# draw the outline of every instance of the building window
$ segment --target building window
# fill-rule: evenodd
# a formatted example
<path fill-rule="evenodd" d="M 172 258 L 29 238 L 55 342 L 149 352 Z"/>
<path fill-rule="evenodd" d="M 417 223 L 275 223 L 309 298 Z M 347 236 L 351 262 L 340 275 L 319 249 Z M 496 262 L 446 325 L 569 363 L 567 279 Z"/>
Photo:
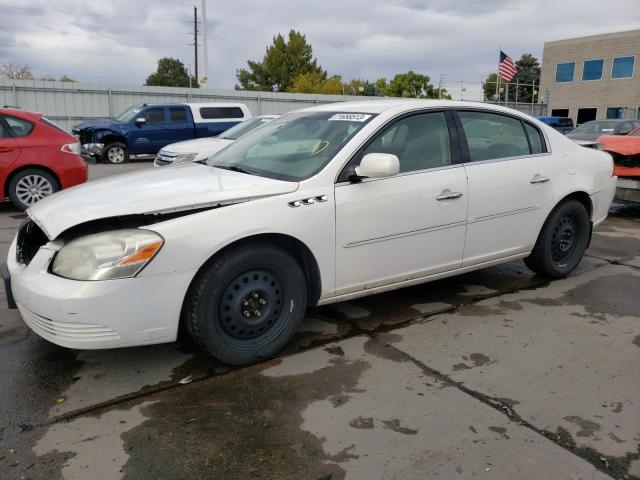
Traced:
<path fill-rule="evenodd" d="M 618 57 L 613 59 L 611 77 L 612 79 L 629 78 L 633 76 L 634 65 L 635 61 L 635 56 L 628 56 L 626 57 Z"/>
<path fill-rule="evenodd" d="M 637 108 L 636 119 L 640 120 L 640 107 Z"/>
<path fill-rule="evenodd" d="M 624 118 L 624 112 L 625 108 L 623 107 L 608 107 L 606 113 L 606 118 L 609 119 L 619 119 Z"/>
<path fill-rule="evenodd" d="M 601 80 L 602 78 L 604 59 L 597 59 L 595 60 L 587 60 L 583 62 L 583 66 L 582 81 Z"/>
<path fill-rule="evenodd" d="M 597 108 L 578 108 L 577 113 L 577 120 L 575 124 L 580 125 L 589 121 L 595 120 L 597 115 Z"/>
<path fill-rule="evenodd" d="M 569 117 L 569 109 L 561 108 L 563 109 L 552 109 L 551 114 L 551 116 L 556 117 Z"/>
<path fill-rule="evenodd" d="M 555 83 L 565 83 L 572 82 L 574 76 L 575 62 L 568 63 L 556 64 L 556 74 Z"/>

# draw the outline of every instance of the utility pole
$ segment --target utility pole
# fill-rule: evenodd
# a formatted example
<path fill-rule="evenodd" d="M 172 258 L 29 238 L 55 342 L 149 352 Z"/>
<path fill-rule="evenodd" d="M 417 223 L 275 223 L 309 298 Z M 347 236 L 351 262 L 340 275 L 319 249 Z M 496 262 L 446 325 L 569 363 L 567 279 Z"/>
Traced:
<path fill-rule="evenodd" d="M 196 85 L 198 82 L 198 32 L 198 21 L 197 6 L 194 5 L 194 59 L 195 73 Z"/>
<path fill-rule="evenodd" d="M 209 75 L 208 68 L 208 49 L 207 28 L 206 5 L 206 0 L 201 0 L 201 8 L 202 26 L 203 48 L 203 64 L 204 70 L 203 79 L 203 83 L 207 84 Z"/>

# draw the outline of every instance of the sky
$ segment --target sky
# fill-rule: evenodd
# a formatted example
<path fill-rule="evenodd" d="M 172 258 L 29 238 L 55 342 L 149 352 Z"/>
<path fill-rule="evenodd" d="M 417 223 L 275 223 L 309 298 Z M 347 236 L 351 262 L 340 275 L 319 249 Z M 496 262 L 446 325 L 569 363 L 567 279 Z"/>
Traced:
<path fill-rule="evenodd" d="M 640 28 L 640 0 L 344 0 L 338 1 L 268 0 L 207 0 L 208 62 L 209 84 L 212 88 L 233 89 L 236 69 L 246 66 L 246 60 L 260 60 L 275 34 L 295 29 L 306 35 L 321 66 L 331 74 L 339 74 L 346 80 L 357 78 L 373 80 L 411 70 L 428 75 L 437 87 L 441 74 L 454 98 L 478 99 L 481 80 L 495 70 L 500 47 L 516 61 L 524 52 L 541 59 L 544 41 Z M 0 61 L 31 65 L 35 75 L 68 76 L 83 82 L 141 85 L 156 68 L 157 60 L 164 56 L 176 57 L 193 68 L 193 0 L 110 0 L 100 2 L 75 0 L 0 0 Z M 202 77 L 202 52 L 200 48 L 200 73 Z M 202 0 L 195 0 L 199 8 Z"/>

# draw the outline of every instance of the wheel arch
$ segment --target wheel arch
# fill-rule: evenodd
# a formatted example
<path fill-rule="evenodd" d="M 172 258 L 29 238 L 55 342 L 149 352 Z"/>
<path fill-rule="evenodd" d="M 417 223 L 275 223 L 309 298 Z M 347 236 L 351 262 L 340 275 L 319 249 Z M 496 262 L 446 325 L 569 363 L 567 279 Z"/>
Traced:
<path fill-rule="evenodd" d="M 291 255 L 300 265 L 307 280 L 307 285 L 308 305 L 312 306 L 318 303 L 321 293 L 321 278 L 320 271 L 317 260 L 307 245 L 299 239 L 287 234 L 277 233 L 262 233 L 241 238 L 226 245 L 215 253 L 205 262 L 201 266 L 193 277 L 187 290 L 186 298 L 194 283 L 202 271 L 211 263 L 231 249 L 249 243 L 261 242 L 273 245 L 283 249 Z"/>
<path fill-rule="evenodd" d="M 59 188 L 62 188 L 61 178 L 50 168 L 39 164 L 28 164 L 26 165 L 22 165 L 11 172 L 6 178 L 5 183 L 3 187 L 3 194 L 5 198 L 9 196 L 9 186 L 13 178 L 21 172 L 25 170 L 32 169 L 36 169 L 44 171 L 48 173 L 53 176 L 57 183 Z"/>
<path fill-rule="evenodd" d="M 558 201 L 554 207 L 554 210 L 559 205 L 564 202 L 571 199 L 575 200 L 581 203 L 585 208 L 588 214 L 590 221 L 592 221 L 593 211 L 594 208 L 592 200 L 589 194 L 584 191 L 579 190 L 571 193 L 567 194 Z"/>
<path fill-rule="evenodd" d="M 128 147 L 128 143 L 126 137 L 124 136 L 113 133 L 110 132 L 99 138 L 100 142 L 100 143 L 104 144 L 105 147 L 110 144 L 113 143 L 121 143 Z"/>

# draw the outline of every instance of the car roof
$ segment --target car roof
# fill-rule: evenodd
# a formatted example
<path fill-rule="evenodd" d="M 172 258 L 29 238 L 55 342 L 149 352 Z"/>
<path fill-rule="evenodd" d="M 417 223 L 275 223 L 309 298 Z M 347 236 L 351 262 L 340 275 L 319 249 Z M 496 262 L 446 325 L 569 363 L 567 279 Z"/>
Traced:
<path fill-rule="evenodd" d="M 394 99 L 385 98 L 380 100 L 376 99 L 359 101 L 339 102 L 314 106 L 305 109 L 302 111 L 346 112 L 379 114 L 388 111 L 399 112 L 406 111 L 422 108 L 476 108 L 519 115 L 523 117 L 527 115 L 512 109 L 492 104 L 476 102 L 458 101 L 433 99 L 406 99 L 402 98 Z"/>
<path fill-rule="evenodd" d="M 29 120 L 39 119 L 43 115 L 38 112 L 33 112 L 25 110 L 15 107 L 6 106 L 4 107 L 0 107 L 0 114 L 3 114 Z"/>

